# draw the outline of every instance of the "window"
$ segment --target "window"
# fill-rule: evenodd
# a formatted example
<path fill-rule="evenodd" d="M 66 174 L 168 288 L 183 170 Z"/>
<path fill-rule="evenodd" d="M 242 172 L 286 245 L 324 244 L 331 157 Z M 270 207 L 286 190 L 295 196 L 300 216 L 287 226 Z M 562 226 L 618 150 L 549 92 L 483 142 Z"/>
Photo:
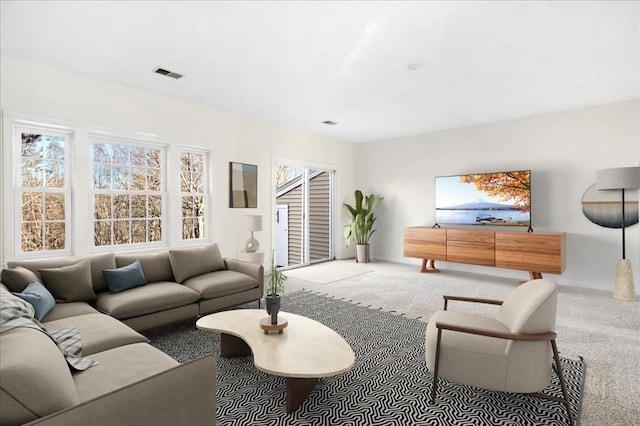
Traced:
<path fill-rule="evenodd" d="M 81 123 L 65 122 L 5 111 L 2 117 L 3 130 L 0 142 L 1 187 L 3 198 L 0 207 L 1 228 L 0 255 L 5 259 L 83 255 L 99 252 L 157 248 L 178 244 L 200 243 L 208 240 L 212 235 L 211 151 L 204 146 L 182 144 L 154 137 L 144 138 L 138 134 L 92 128 Z"/>
<path fill-rule="evenodd" d="M 180 157 L 180 183 L 181 203 L 182 211 L 181 215 L 182 223 L 182 239 L 186 240 L 201 239 L 205 238 L 205 221 L 207 193 L 207 178 L 206 174 L 207 166 L 207 153 L 190 150 L 182 150 Z"/>
<path fill-rule="evenodd" d="M 164 186 L 164 148 L 121 141 L 115 142 L 93 138 L 91 155 L 93 182 L 93 220 L 94 242 L 95 247 L 162 242 L 165 218 L 163 214 L 165 201 Z"/>
<path fill-rule="evenodd" d="M 20 253 L 29 253 L 55 251 L 60 252 L 69 251 L 69 227 L 70 195 L 67 154 L 70 149 L 71 134 L 47 128 L 17 126 L 16 131 L 16 138 L 19 142 L 20 156 L 19 166 L 20 172 L 17 188 L 17 200 L 16 204 L 19 208 L 17 229 L 20 234 Z"/>

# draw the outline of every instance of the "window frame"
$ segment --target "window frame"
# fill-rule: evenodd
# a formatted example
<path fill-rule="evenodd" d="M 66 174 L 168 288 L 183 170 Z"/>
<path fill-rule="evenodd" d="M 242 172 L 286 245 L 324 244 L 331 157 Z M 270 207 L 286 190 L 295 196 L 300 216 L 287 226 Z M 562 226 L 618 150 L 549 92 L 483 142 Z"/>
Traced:
<path fill-rule="evenodd" d="M 168 138 L 142 131 L 116 129 L 112 127 L 35 115 L 16 111 L 5 110 L 0 113 L 1 132 L 0 145 L 0 197 L 3 201 L 0 205 L 0 262 L 38 258 L 54 258 L 68 256 L 87 256 L 92 254 L 108 252 L 145 251 L 153 252 L 175 246 L 195 245 L 210 242 L 216 233 L 214 221 L 220 213 L 215 207 L 216 191 L 214 187 L 216 148 L 210 141 Z M 91 167 L 91 142 L 96 139 L 110 143 L 131 142 L 142 145 L 162 148 L 164 153 L 163 173 L 162 228 L 162 238 L 159 242 L 122 245 L 94 246 L 93 235 L 94 219 L 93 215 L 94 203 L 92 190 L 93 174 Z M 68 136 L 65 145 L 65 237 L 64 250 L 49 250 L 21 252 L 21 188 L 17 187 L 21 177 L 21 152 L 22 144 L 21 133 L 56 134 L 61 133 Z M 181 205 L 179 196 L 180 168 L 178 152 L 191 151 L 205 154 L 207 159 L 206 171 L 205 218 L 205 235 L 200 239 L 183 240 L 181 232 Z"/>
<path fill-rule="evenodd" d="M 88 185 L 90 221 L 88 225 L 88 233 L 92 236 L 88 248 L 91 253 L 162 248 L 167 248 L 171 239 L 171 219 L 167 209 L 169 195 L 167 190 L 168 186 L 168 174 L 169 145 L 165 143 L 153 142 L 141 139 L 93 133 L 89 132 L 88 137 L 88 158 L 89 162 L 88 177 Z M 94 233 L 96 220 L 95 215 L 95 198 L 97 194 L 122 195 L 130 195 L 161 196 L 161 214 L 159 218 L 160 222 L 161 238 L 157 241 L 131 242 L 124 244 L 114 244 L 96 245 Z M 116 145 L 122 145 L 147 149 L 158 149 L 160 153 L 160 191 L 152 191 L 147 189 L 139 191 L 129 189 L 125 190 L 103 189 L 95 188 L 94 181 L 94 148 L 97 143 Z M 152 219 L 148 215 L 144 220 L 148 221 Z M 131 168 L 130 163 L 126 166 Z M 133 217 L 129 217 L 130 222 Z"/>
<path fill-rule="evenodd" d="M 180 145 L 178 148 L 178 166 L 177 164 L 178 177 L 176 181 L 178 201 L 177 219 L 178 221 L 178 231 L 176 237 L 180 245 L 191 244 L 198 244 L 210 241 L 210 230 L 212 222 L 211 193 L 210 171 L 211 165 L 211 154 L 210 150 L 191 146 Z M 204 210 L 203 219 L 204 233 L 198 238 L 183 238 L 183 221 L 184 219 L 182 207 L 182 200 L 184 196 L 192 196 L 192 194 L 202 194 Z M 203 156 L 203 174 L 202 179 L 204 187 L 203 192 L 182 192 L 182 154 L 194 154 Z"/>
<path fill-rule="evenodd" d="M 66 256 L 72 255 L 74 251 L 73 242 L 73 206 L 72 202 L 73 190 L 73 168 L 72 170 L 75 137 L 75 133 L 72 129 L 60 126 L 17 120 L 12 120 L 11 142 L 14 161 L 14 169 L 12 186 L 14 195 L 13 222 L 14 226 L 13 247 L 16 258 L 32 258 Z M 22 251 L 22 198 L 24 193 L 64 194 L 64 248 L 53 250 L 46 249 L 34 251 Z M 61 189 L 46 186 L 32 187 L 26 187 L 22 185 L 22 174 L 23 170 L 22 163 L 22 137 L 23 133 L 40 134 L 48 136 L 62 137 L 65 141 L 63 166 L 64 178 L 64 183 Z M 40 221 L 46 224 L 46 217 Z"/>

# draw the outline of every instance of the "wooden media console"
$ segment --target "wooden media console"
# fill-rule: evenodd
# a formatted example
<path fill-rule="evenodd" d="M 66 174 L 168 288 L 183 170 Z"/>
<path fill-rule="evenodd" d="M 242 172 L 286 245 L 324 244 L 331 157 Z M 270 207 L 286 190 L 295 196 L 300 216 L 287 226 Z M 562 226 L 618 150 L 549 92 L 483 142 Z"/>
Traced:
<path fill-rule="evenodd" d="M 554 232 L 523 232 L 421 227 L 407 227 L 404 231 L 404 256 L 422 259 L 421 272 L 438 272 L 435 266 L 435 260 L 528 271 L 531 279 L 542 278 L 542 273 L 561 274 L 566 266 L 566 256 L 565 252 L 566 234 Z"/>

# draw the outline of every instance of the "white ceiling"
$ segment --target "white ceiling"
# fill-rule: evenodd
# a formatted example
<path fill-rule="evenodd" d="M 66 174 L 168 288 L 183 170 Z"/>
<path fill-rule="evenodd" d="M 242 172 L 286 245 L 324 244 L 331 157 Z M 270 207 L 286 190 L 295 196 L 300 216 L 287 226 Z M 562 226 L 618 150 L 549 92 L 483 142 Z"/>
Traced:
<path fill-rule="evenodd" d="M 364 142 L 448 129 L 640 97 L 640 2 L 624 1 L 555 2 L 371 1 L 262 2 L 118 1 L 1 1 L 1 54 L 65 69 L 116 83 L 270 121 L 346 141 Z M 177 81 L 152 73 L 157 66 L 186 75 Z M 340 123 L 332 127 L 321 123 L 326 119 Z M 409 64 L 419 64 L 418 70 L 408 70 Z"/>

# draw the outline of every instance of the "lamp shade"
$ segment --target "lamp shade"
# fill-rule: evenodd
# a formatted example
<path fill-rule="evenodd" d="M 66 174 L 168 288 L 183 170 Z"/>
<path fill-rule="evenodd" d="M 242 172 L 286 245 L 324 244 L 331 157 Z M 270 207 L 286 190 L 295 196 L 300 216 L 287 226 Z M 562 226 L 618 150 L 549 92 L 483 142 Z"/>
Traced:
<path fill-rule="evenodd" d="M 601 169 L 596 172 L 596 188 L 599 190 L 606 190 L 635 189 L 640 188 L 640 167 L 620 167 L 622 168 Z"/>
<path fill-rule="evenodd" d="M 258 215 L 248 215 L 244 216 L 244 229 L 247 231 L 261 231 L 262 229 L 262 216 Z"/>

